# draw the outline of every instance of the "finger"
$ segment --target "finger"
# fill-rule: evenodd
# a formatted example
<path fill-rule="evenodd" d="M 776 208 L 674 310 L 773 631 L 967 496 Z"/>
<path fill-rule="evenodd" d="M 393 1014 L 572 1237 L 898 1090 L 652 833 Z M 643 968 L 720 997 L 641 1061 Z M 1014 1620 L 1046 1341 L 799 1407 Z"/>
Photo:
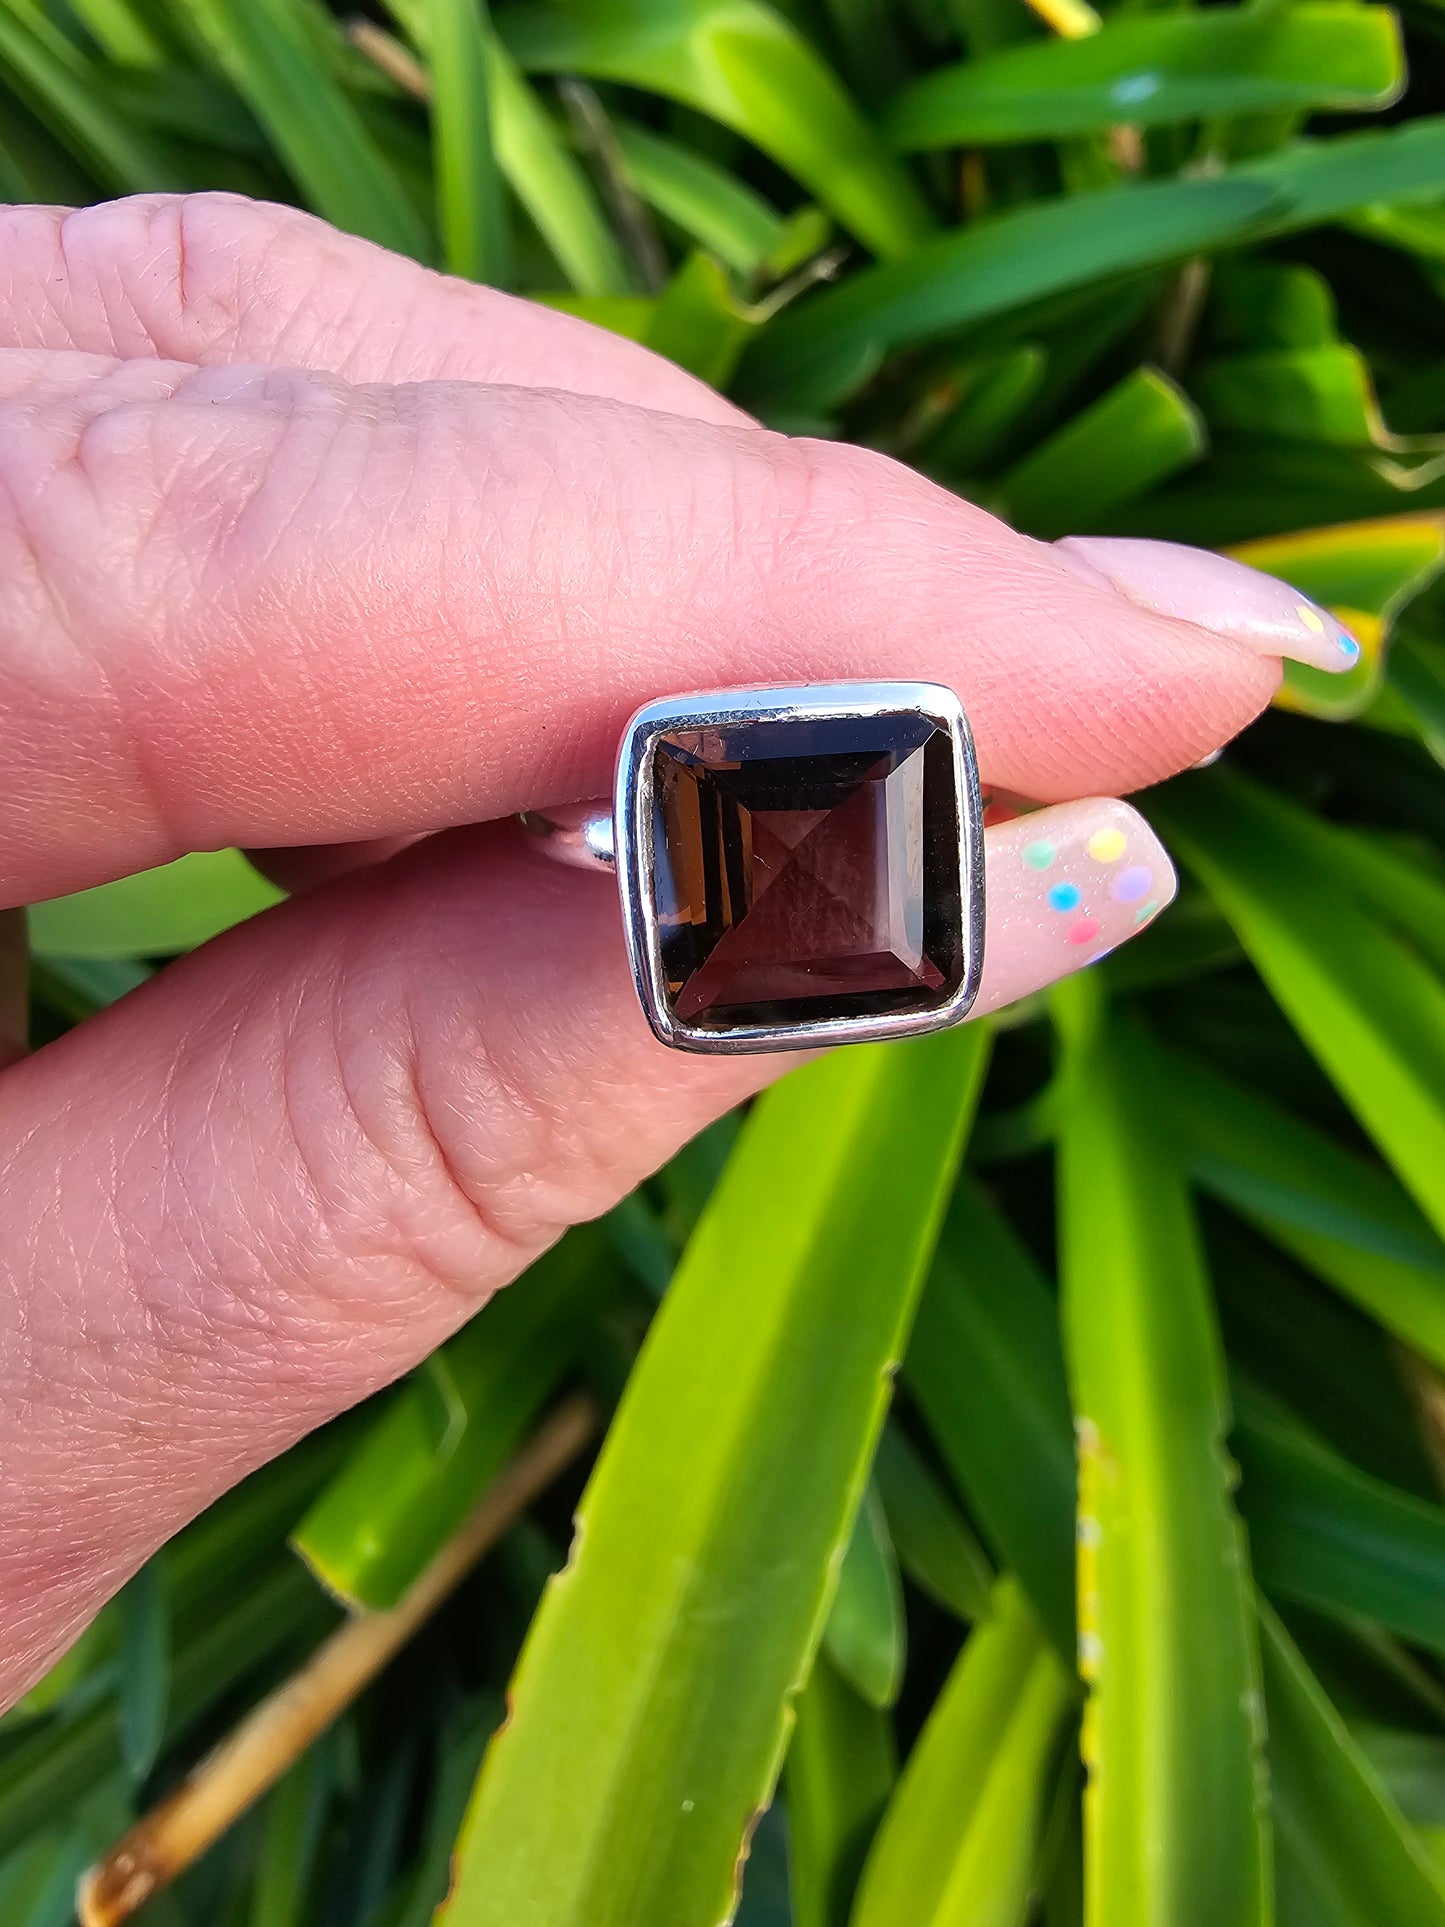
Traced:
<path fill-rule="evenodd" d="M 716 426 L 556 392 L 446 384 L 356 388 L 308 373 L 89 361 L 12 352 L 0 355 L 0 555 L 0 681 L 12 781 L 0 838 L 0 901 L 34 900 L 199 848 L 400 837 L 606 791 L 621 724 L 641 700 L 686 689 L 858 677 L 909 676 L 953 685 L 970 711 L 986 780 L 1039 799 L 1130 789 L 1196 761 L 1249 721 L 1277 685 L 1278 656 L 1151 611 L 895 463 L 861 449 Z"/>
<path fill-rule="evenodd" d="M 745 416 L 704 384 L 638 345 L 550 308 L 440 274 L 335 229 L 300 210 L 218 193 L 141 196 L 78 210 L 44 207 L 0 207 L 0 348 L 78 349 L 106 356 L 196 363 L 277 363 L 334 373 L 357 383 L 454 379 L 527 386 L 553 386 L 720 422 L 743 423 Z"/>
<path fill-rule="evenodd" d="M 552 865 L 509 826 L 445 837 L 280 907 L 208 946 L 0 1080 L 0 1142 L 10 1148 L 0 1208 L 0 1264 L 10 1267 L 0 1305 L 0 1680 L 12 1694 L 154 1546 L 244 1472 L 418 1360 L 571 1223 L 605 1210 L 706 1122 L 795 1060 L 685 1056 L 655 1044 L 635 1004 L 612 882 Z M 1090 960 L 1132 932 L 1173 894 L 1172 868 L 1142 819 L 1122 802 L 1071 803 L 986 833 L 990 918 L 980 1012 L 1015 998 Z"/>

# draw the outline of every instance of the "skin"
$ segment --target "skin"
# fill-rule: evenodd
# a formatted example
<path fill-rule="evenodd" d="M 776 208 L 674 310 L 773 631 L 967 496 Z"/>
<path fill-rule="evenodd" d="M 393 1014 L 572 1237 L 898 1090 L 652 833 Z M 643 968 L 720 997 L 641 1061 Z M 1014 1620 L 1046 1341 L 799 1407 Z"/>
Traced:
<path fill-rule="evenodd" d="M 786 1068 L 786 1061 L 687 1057 L 654 1044 L 632 999 L 612 884 L 546 864 L 507 819 L 517 809 L 606 792 L 618 733 L 636 703 L 663 693 L 736 683 L 898 675 L 950 682 L 970 710 L 986 784 L 1044 801 L 1120 793 L 1188 766 L 1236 733 L 1271 696 L 1279 665 L 1245 644 L 1139 608 L 958 498 L 872 452 L 768 434 L 673 366 L 576 321 L 428 273 L 289 211 L 208 196 L 140 199 L 92 210 L 0 210 L 0 704 L 7 754 L 0 907 L 40 900 L 200 849 L 249 844 L 294 883 L 330 879 L 183 960 L 137 994 L 0 1076 L 0 1700 L 22 1691 L 153 1548 L 247 1470 L 414 1364 L 571 1223 L 603 1211 L 707 1121 Z M 18 1041 L 14 920 L 0 911 L 0 1053 Z M 979 1008 L 1019 993 L 999 966 Z"/>

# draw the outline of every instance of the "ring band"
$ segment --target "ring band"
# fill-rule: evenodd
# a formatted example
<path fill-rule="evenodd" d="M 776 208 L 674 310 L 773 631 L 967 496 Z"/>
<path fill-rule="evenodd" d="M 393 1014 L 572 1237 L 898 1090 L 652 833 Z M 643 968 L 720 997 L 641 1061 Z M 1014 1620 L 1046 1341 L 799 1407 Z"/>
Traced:
<path fill-rule="evenodd" d="M 523 814 L 546 853 L 567 864 L 617 873 L 633 980 L 654 1035 L 671 1047 L 707 1053 L 778 1051 L 920 1034 L 960 1022 L 978 994 L 985 930 L 982 806 L 972 737 L 958 697 L 944 686 L 911 682 L 863 682 L 728 690 L 664 699 L 640 708 L 622 735 L 613 801 Z"/>

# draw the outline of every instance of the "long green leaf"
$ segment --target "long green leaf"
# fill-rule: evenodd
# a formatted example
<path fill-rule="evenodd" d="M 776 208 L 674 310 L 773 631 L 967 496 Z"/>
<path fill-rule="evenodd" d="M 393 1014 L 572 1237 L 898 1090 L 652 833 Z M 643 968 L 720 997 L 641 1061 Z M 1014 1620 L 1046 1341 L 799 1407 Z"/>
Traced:
<path fill-rule="evenodd" d="M 921 1589 L 959 1618 L 970 1621 L 985 1615 L 994 1574 L 986 1554 L 919 1452 L 897 1425 L 890 1422 L 883 1432 L 875 1465 L 875 1478 L 900 1566 Z"/>
<path fill-rule="evenodd" d="M 185 951 L 281 900 L 281 892 L 252 868 L 237 850 L 191 854 L 166 865 L 31 907 L 28 919 L 32 949 L 37 956 L 94 960 L 126 959 Z"/>
<path fill-rule="evenodd" d="M 1015 1581 L 1005 1577 L 996 1588 L 994 1609 L 969 1638 L 910 1757 L 865 1868 L 850 1927 L 1022 1927 L 1036 1882 L 1039 1839 L 1049 1786 L 1049 1772 L 1073 1698 L 1073 1683 Z"/>
<path fill-rule="evenodd" d="M 754 273 L 782 243 L 787 224 L 765 200 L 736 177 L 705 157 L 634 122 L 616 121 L 613 128 L 631 180 L 640 196 L 729 266 L 743 273 Z"/>
<path fill-rule="evenodd" d="M 1445 1510 L 1365 1474 L 1259 1398 L 1241 1398 L 1234 1443 L 1242 1468 L 1241 1505 L 1249 1525 L 1256 1575 L 1267 1590 L 1349 1620 L 1366 1619 L 1439 1652 L 1445 1652 Z"/>
<path fill-rule="evenodd" d="M 643 1351 L 578 1514 L 577 1537 L 567 1572 L 549 1587 L 511 1686 L 511 1719 L 489 1750 L 461 1839 L 447 1918 L 452 1927 L 656 1926 L 728 1917 L 750 1825 L 770 1796 L 786 1743 L 790 1704 L 811 1663 L 886 1401 L 888 1375 L 900 1352 L 984 1065 L 987 1033 L 971 1026 L 919 1044 L 846 1050 L 787 1080 L 757 1106 L 691 1241 Z"/>
<path fill-rule="evenodd" d="M 541 1406 L 576 1359 L 592 1315 L 615 1288 L 615 1273 L 598 1234 L 582 1230 L 571 1234 L 480 1313 L 468 1327 L 407 1380 L 294 1531 L 292 1545 L 332 1593 L 350 1606 L 392 1608 L 450 1538 L 532 1424 Z"/>
<path fill-rule="evenodd" d="M 906 1357 L 905 1379 L 952 1474 L 1000 1561 L 1018 1575 L 1062 1653 L 1073 1654 L 1075 1464 L 1070 1406 L 1055 1302 L 1040 1272 L 1009 1227 L 966 1179 L 955 1194 Z"/>
<path fill-rule="evenodd" d="M 98 69 L 43 14 L 18 13 L 10 4 L 0 5 L 0 71 L 33 103 L 39 115 L 73 143 L 101 180 L 114 189 L 129 193 L 181 188 L 190 185 L 185 165 L 165 147 L 112 107 Z"/>
<path fill-rule="evenodd" d="M 1271 1790 L 1275 1820 L 1278 1927 L 1445 1927 L 1445 1889 L 1423 1850 L 1277 1618 L 1265 1607 L 1260 1615 L 1268 1713 Z"/>
<path fill-rule="evenodd" d="M 1398 92 L 1403 73 L 1396 17 L 1386 8 L 1309 0 L 1286 9 L 1227 7 L 1118 18 L 1086 40 L 1048 40 L 1007 48 L 985 58 L 931 73 L 906 88 L 893 102 L 885 125 L 904 150 L 1063 138 L 1124 123 L 1147 126 L 1194 118 L 1231 116 L 1323 107 L 1360 109 L 1385 105 Z"/>
<path fill-rule="evenodd" d="M 845 1927 L 857 1879 L 876 1826 L 898 1775 L 891 1725 L 885 1713 L 859 1696 L 832 1664 L 825 1651 L 818 1655 L 807 1684 L 795 1703 L 796 1720 L 787 1755 L 785 1785 L 793 1927 Z"/>
<path fill-rule="evenodd" d="M 829 363 L 870 350 L 901 348 L 979 323 L 1105 278 L 1166 264 L 1240 239 L 1281 204 L 1271 186 L 1255 180 L 1154 182 L 1045 201 L 973 223 L 944 238 L 923 244 L 902 260 L 884 262 L 798 303 L 781 314 L 751 351 L 746 366 L 749 382 L 770 392 L 782 391 L 822 359 Z"/>
<path fill-rule="evenodd" d="M 224 71 L 267 130 L 311 208 L 340 227 L 408 255 L 426 259 L 432 252 L 432 240 L 403 183 L 332 72 L 320 62 L 300 11 L 287 0 L 181 0 L 187 17 L 198 28 Z"/>
<path fill-rule="evenodd" d="M 1425 1356 L 1445 1367 L 1445 1244 L 1391 1176 L 1284 1109 L 1181 1054 L 1135 1035 L 1127 1040 L 1126 1055 L 1136 1076 L 1170 1093 L 1172 1125 L 1194 1180 Z"/>
<path fill-rule="evenodd" d="M 455 274 L 505 287 L 510 275 L 511 252 L 507 230 L 507 212 L 494 145 L 490 99 L 492 88 L 484 0 L 431 0 L 431 37 L 433 88 L 432 126 L 439 225 L 445 266 Z"/>
<path fill-rule="evenodd" d="M 1259 1787 L 1258 1665 L 1242 1531 L 1229 1500 L 1223 1444 L 1228 1406 L 1209 1290 L 1182 1173 L 1149 1100 L 1121 1065 L 1089 982 L 1075 979 L 1057 1002 L 1069 1042 L 1060 1145 L 1060 1229 L 1064 1319 L 1079 1439 L 1079 1664 L 1091 1691 L 1085 1725 L 1087 1906 L 1089 1927 L 1258 1927 L 1269 1920 L 1269 1830 Z"/>
<path fill-rule="evenodd" d="M 901 1687 L 905 1662 L 905 1624 L 898 1566 L 881 1501 L 872 1483 L 865 1492 L 843 1560 L 824 1636 L 824 1647 L 834 1664 L 868 1703 L 881 1709 L 894 1705 Z"/>
<path fill-rule="evenodd" d="M 584 9 L 539 6 L 508 9 L 498 15 L 498 28 L 525 70 L 583 74 L 653 90 L 698 109 L 740 132 L 785 168 L 869 248 L 885 258 L 903 253 L 927 235 L 933 225 L 923 200 L 827 66 L 779 13 L 755 0 L 598 0 Z"/>
<path fill-rule="evenodd" d="M 492 29 L 483 33 L 489 78 L 489 130 L 500 169 L 579 296 L 625 296 L 632 286 L 625 262 L 589 180 L 542 103 Z M 422 54 L 433 59 L 434 0 L 388 0 L 388 10 Z"/>
<path fill-rule="evenodd" d="M 1199 413 L 1177 385 L 1157 369 L 1146 367 L 1135 370 L 1031 451 L 998 482 L 998 506 L 1019 528 L 1048 539 L 1087 525 L 1092 527 L 1203 455 L 1206 438 Z"/>
<path fill-rule="evenodd" d="M 1162 821 L 1180 854 L 1209 887 L 1275 998 L 1437 1229 L 1445 1235 L 1445 983 L 1381 923 L 1319 854 L 1316 837 L 1299 834 L 1290 805 L 1241 776 L 1216 770 L 1160 795 Z"/>

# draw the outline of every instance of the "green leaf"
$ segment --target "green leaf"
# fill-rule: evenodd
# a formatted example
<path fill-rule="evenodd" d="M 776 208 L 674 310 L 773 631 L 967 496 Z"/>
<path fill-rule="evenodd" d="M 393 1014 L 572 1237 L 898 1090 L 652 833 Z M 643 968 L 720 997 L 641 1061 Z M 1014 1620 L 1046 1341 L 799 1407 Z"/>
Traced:
<path fill-rule="evenodd" d="M 1023 1927 L 1036 1883 L 1039 1841 L 1050 1787 L 1050 1771 L 1073 1700 L 1073 1683 L 1014 1580 L 1006 1577 L 999 1582 L 993 1611 L 970 1636 L 927 1721 L 881 1824 L 863 1875 L 850 1927 Z"/>
<path fill-rule="evenodd" d="M 1363 1618 L 1440 1652 L 1445 1652 L 1445 1510 L 1361 1472 L 1286 1416 L 1255 1396 L 1241 1397 L 1233 1445 L 1242 1467 L 1241 1505 L 1249 1525 L 1256 1575 L 1266 1590 L 1350 1621 Z"/>
<path fill-rule="evenodd" d="M 69 0 L 70 8 L 109 58 L 117 64 L 151 68 L 162 63 L 165 51 L 143 10 L 127 0 Z"/>
<path fill-rule="evenodd" d="M 694 254 L 685 262 L 656 303 L 647 328 L 646 345 L 718 388 L 726 387 L 744 347 L 760 318 L 735 299 L 722 266 L 704 254 Z"/>
<path fill-rule="evenodd" d="M 281 892 L 256 872 L 238 851 L 188 854 L 172 863 L 63 898 L 33 906 L 28 913 L 32 949 L 39 958 L 118 959 L 183 952 L 281 900 Z"/>
<path fill-rule="evenodd" d="M 549 1587 L 511 1684 L 511 1720 L 491 1745 L 457 1850 L 457 1878 L 445 1917 L 454 1927 L 585 1922 L 591 1927 L 722 1920 L 734 1906 L 740 1854 L 753 1818 L 769 1798 L 786 1744 L 789 1702 L 808 1673 L 883 1414 L 889 1375 L 902 1346 L 987 1054 L 987 1032 L 973 1025 L 917 1044 L 845 1050 L 787 1079 L 755 1107 L 654 1323 L 579 1511 L 569 1569 Z"/>
<path fill-rule="evenodd" d="M 877 1488 L 871 1482 L 864 1495 L 839 1573 L 838 1583 L 824 1633 L 824 1648 L 840 1672 L 869 1704 L 881 1709 L 894 1705 L 900 1691 L 905 1663 L 905 1622 L 897 1562 Z"/>
<path fill-rule="evenodd" d="M 1115 510 L 1142 495 L 1202 455 L 1205 445 L 1204 427 L 1196 409 L 1175 383 L 1155 368 L 1141 366 L 1036 447 L 996 484 L 1001 510 L 1016 525 L 1036 536 L 1050 538 L 1106 521 Z"/>
<path fill-rule="evenodd" d="M 1243 1534 L 1231 1504 L 1223 1442 L 1228 1420 L 1222 1363 L 1207 1280 L 1183 1176 L 1153 1102 L 1119 1061 L 1093 982 L 1076 978 L 1055 993 L 1068 1049 L 1059 1156 L 1062 1304 L 1079 1443 L 1079 1654 L 1090 1697 L 1084 1731 L 1088 1920 L 1092 1927 L 1258 1927 L 1269 1920 L 1269 1832 L 1259 1782 L 1258 1666 Z"/>
<path fill-rule="evenodd" d="M 1118 18 L 1087 39 L 1031 42 L 928 74 L 904 90 L 890 107 L 885 127 L 902 150 L 1041 140 L 1106 130 L 1120 123 L 1149 127 L 1182 120 L 1329 107 L 1358 110 L 1386 105 L 1398 93 L 1404 73 L 1396 18 L 1387 8 L 1307 1 L 1285 9 L 1219 8 Z"/>
<path fill-rule="evenodd" d="M 1364 447 L 1375 446 L 1384 435 L 1368 363 L 1360 351 L 1345 343 L 1334 342 L 1306 348 L 1267 351 L 1219 358 L 1192 371 L 1190 386 L 1214 426 L 1241 432 Z"/>
<path fill-rule="evenodd" d="M 305 1927 L 310 1916 L 311 1885 L 321 1844 L 330 1776 L 326 1751 L 313 1745 L 278 1783 L 265 1802 L 263 1835 L 258 1854 L 249 1927 Z"/>
<path fill-rule="evenodd" d="M 124 193 L 177 189 L 189 185 L 186 168 L 165 146 L 134 126 L 126 115 L 113 110 L 99 69 L 38 10 L 17 11 L 11 0 L 0 0 L 0 71 L 35 108 L 37 114 L 63 138 L 73 142 L 83 159 L 109 187 Z"/>
<path fill-rule="evenodd" d="M 1372 130 L 1325 139 L 1304 139 L 1236 168 L 1228 178 L 1270 186 L 1283 196 L 1269 224 L 1273 232 L 1296 231 L 1331 221 L 1375 203 L 1404 204 L 1439 199 L 1445 171 L 1445 119 L 1445 115 L 1416 119 L 1386 130 Z"/>
<path fill-rule="evenodd" d="M 952 1475 L 1001 1563 L 1016 1572 L 1062 1653 L 1073 1654 L 1075 1463 L 1071 1416 L 1056 1307 L 1047 1283 L 1009 1226 L 966 1179 L 956 1191 L 908 1350 L 904 1378 Z"/>
<path fill-rule="evenodd" d="M 626 295 L 632 285 L 622 255 L 589 181 L 544 106 L 489 24 L 482 33 L 489 77 L 489 130 L 499 168 L 578 294 L 585 297 Z M 433 56 L 433 0 L 388 0 L 388 9 L 423 55 Z"/>
<path fill-rule="evenodd" d="M 917 246 L 905 259 L 880 263 L 793 305 L 775 320 L 747 357 L 748 381 L 771 392 L 783 390 L 821 358 L 904 347 L 990 320 L 1104 278 L 1163 265 L 1240 239 L 1280 204 L 1268 183 L 1252 180 L 1151 182 L 1045 201 L 972 223 L 952 235 Z"/>
<path fill-rule="evenodd" d="M 536 6 L 508 9 L 498 15 L 498 28 L 525 70 L 574 73 L 648 89 L 685 103 L 736 130 L 787 170 L 872 251 L 886 258 L 904 253 L 929 233 L 933 225 L 921 197 L 827 66 L 779 13 L 755 0 L 596 0 L 584 9 Z"/>
<path fill-rule="evenodd" d="M 1281 799 L 1241 776 L 1215 769 L 1159 794 L 1160 819 L 1174 846 L 1212 891 L 1274 997 L 1438 1231 L 1445 1233 L 1445 987 L 1412 950 L 1383 926 L 1298 829 L 1295 811 Z"/>
<path fill-rule="evenodd" d="M 119 1594 L 121 1692 L 120 1697 L 121 1754 L 131 1780 L 138 1783 L 146 1780 L 156 1762 L 164 1736 L 170 1688 L 170 1618 L 164 1554 L 151 1557 Z"/>
<path fill-rule="evenodd" d="M 574 1362 L 587 1333 L 587 1321 L 614 1289 L 615 1273 L 597 1233 L 576 1230 L 485 1307 L 461 1333 L 408 1378 L 294 1531 L 291 1544 L 329 1590 L 350 1606 L 384 1609 L 393 1607 L 454 1533 L 532 1425 L 540 1410 Z"/>
<path fill-rule="evenodd" d="M 957 376 L 961 392 L 926 443 L 921 457 L 927 468 L 968 477 L 992 459 L 1041 390 L 1049 360 L 1040 345 L 1030 343 L 972 360 Z"/>
<path fill-rule="evenodd" d="M 784 219 L 759 194 L 709 158 L 636 123 L 617 119 L 613 128 L 632 184 L 641 197 L 702 247 L 741 274 L 755 274 L 783 243 L 786 230 Z"/>
<path fill-rule="evenodd" d="M 1445 1927 L 1445 1889 L 1427 1856 L 1275 1615 L 1261 1606 L 1260 1619 L 1268 1714 L 1271 1797 L 1275 1816 L 1277 1915 L 1279 1927 Z"/>
<path fill-rule="evenodd" d="M 896 1423 L 890 1422 L 884 1429 L 874 1467 L 875 1479 L 900 1566 L 910 1579 L 939 1604 L 959 1618 L 969 1622 L 985 1615 L 994 1573 L 986 1554 L 919 1452 Z"/>
<path fill-rule="evenodd" d="M 505 287 L 509 279 L 511 251 L 501 177 L 494 149 L 490 100 L 492 88 L 485 0 L 431 0 L 430 47 L 433 84 L 432 124 L 438 216 L 444 264 L 451 273 Z"/>
<path fill-rule="evenodd" d="M 885 1713 L 860 1697 L 821 1651 L 795 1704 L 795 1724 L 788 1750 L 785 1773 L 793 1927 L 845 1927 L 856 1882 L 875 1829 L 898 1775 L 891 1726 Z"/>
<path fill-rule="evenodd" d="M 408 255 L 426 260 L 433 252 L 432 240 L 403 183 L 331 70 L 317 56 L 314 37 L 301 10 L 288 0 L 184 0 L 185 16 L 198 29 L 220 65 L 266 129 L 311 209 L 341 228 Z"/>
<path fill-rule="evenodd" d="M 1135 1074 L 1151 1086 L 1170 1091 L 1172 1128 L 1194 1180 L 1422 1354 L 1445 1367 L 1445 1244 L 1393 1178 L 1298 1117 L 1182 1055 L 1136 1035 L 1127 1040 L 1126 1057 Z"/>

